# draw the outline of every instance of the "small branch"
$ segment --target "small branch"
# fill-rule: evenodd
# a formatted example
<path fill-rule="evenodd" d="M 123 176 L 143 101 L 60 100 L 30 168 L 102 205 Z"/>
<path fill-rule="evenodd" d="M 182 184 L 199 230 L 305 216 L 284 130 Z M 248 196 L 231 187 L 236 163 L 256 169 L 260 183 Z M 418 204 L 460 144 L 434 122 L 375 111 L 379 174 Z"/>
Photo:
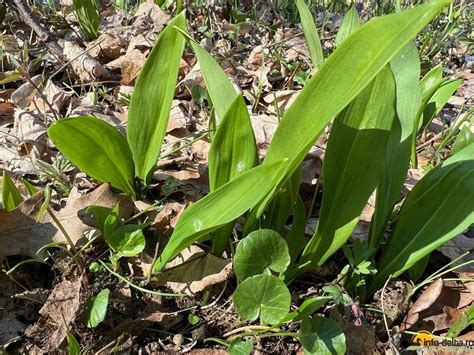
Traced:
<path fill-rule="evenodd" d="M 60 62 L 64 62 L 63 57 L 63 50 L 59 45 L 52 37 L 50 33 L 44 29 L 38 22 L 38 21 L 32 13 L 30 9 L 23 3 L 23 0 L 12 0 L 18 10 L 20 16 L 26 25 L 30 27 L 39 37 L 40 41 L 44 42 L 51 52 L 57 57 Z"/>

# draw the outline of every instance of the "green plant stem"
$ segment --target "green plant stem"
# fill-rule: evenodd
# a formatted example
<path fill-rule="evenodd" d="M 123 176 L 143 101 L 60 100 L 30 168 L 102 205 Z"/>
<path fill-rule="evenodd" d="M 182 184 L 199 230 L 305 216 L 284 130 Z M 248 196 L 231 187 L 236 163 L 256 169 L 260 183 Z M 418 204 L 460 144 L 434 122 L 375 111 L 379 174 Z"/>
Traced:
<path fill-rule="evenodd" d="M 456 124 L 449 132 L 443 140 L 440 145 L 437 149 L 436 152 L 438 152 L 442 150 L 447 144 L 451 139 L 455 133 L 459 130 L 461 125 L 466 121 L 471 118 L 471 117 L 474 113 L 474 108 L 471 108 L 471 109 L 467 111 L 463 118 L 456 122 Z"/>
<path fill-rule="evenodd" d="M 204 339 L 204 343 L 209 342 L 214 342 L 224 346 L 229 347 L 230 345 L 231 344 L 221 339 L 213 337 L 211 337 L 209 338 Z"/>
<path fill-rule="evenodd" d="M 136 285 L 121 275 L 115 272 L 108 267 L 105 263 L 100 260 L 98 262 L 110 273 L 129 286 L 139 291 L 157 296 L 176 297 L 187 297 L 187 294 L 177 293 L 176 294 L 159 292 L 147 289 L 141 287 Z"/>

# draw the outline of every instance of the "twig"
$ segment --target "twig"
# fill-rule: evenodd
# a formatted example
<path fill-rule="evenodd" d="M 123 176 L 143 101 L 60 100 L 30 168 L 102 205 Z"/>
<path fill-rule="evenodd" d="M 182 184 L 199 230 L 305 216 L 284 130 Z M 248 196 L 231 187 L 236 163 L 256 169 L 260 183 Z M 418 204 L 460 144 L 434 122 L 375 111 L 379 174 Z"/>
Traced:
<path fill-rule="evenodd" d="M 39 37 L 40 41 L 44 42 L 45 44 L 57 58 L 59 62 L 64 63 L 63 54 L 63 50 L 56 41 L 52 38 L 51 33 L 47 31 L 39 24 L 37 19 L 25 5 L 22 0 L 12 0 L 18 10 L 20 16 L 27 26 L 28 25 Z"/>

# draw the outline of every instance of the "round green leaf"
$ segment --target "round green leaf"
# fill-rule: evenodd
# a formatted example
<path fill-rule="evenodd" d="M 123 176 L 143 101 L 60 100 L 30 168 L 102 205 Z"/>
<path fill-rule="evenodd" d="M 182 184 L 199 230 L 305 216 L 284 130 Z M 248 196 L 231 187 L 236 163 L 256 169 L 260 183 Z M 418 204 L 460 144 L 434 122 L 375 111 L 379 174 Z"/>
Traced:
<path fill-rule="evenodd" d="M 316 354 L 320 355 L 333 354 L 344 354 L 346 349 L 345 336 L 338 323 L 332 319 L 320 317 L 316 317 L 312 318 L 306 318 L 302 323 L 300 331 L 300 341 L 305 351 L 305 354 Z"/>
<path fill-rule="evenodd" d="M 95 328 L 100 323 L 104 320 L 107 310 L 110 291 L 109 289 L 104 289 L 96 296 L 89 300 L 86 313 L 87 325 L 88 328 Z"/>
<path fill-rule="evenodd" d="M 253 348 L 253 344 L 252 341 L 244 341 L 241 339 L 236 339 L 236 340 L 232 342 L 229 348 L 229 354 L 232 355 L 248 355 L 252 352 Z"/>
<path fill-rule="evenodd" d="M 289 291 L 284 282 L 274 275 L 262 274 L 253 276 L 239 284 L 233 296 L 234 303 L 241 317 L 250 320 L 256 320 L 259 316 L 262 322 L 270 324 L 277 324 L 282 318 L 286 316 L 289 310 L 291 301 L 291 296 Z"/>
<path fill-rule="evenodd" d="M 261 229 L 251 233 L 238 244 L 234 260 L 234 270 L 239 280 L 243 280 L 251 276 L 263 273 L 269 269 L 278 272 L 284 272 L 290 263 L 290 256 L 288 247 L 285 241 L 277 232 L 267 229 Z"/>

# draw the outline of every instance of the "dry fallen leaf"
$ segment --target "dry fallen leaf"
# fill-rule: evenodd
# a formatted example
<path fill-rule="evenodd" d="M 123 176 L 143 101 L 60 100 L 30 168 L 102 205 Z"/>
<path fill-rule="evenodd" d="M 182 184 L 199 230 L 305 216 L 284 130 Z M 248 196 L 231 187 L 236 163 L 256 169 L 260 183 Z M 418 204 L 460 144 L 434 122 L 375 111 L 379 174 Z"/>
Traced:
<path fill-rule="evenodd" d="M 232 265 L 231 261 L 220 258 L 205 252 L 200 248 L 193 245 L 185 250 L 168 264 L 163 272 L 156 275 L 156 282 L 160 285 L 165 285 L 173 291 L 177 293 L 185 293 L 192 296 L 210 286 L 221 283 L 228 279 L 232 272 Z"/>
<path fill-rule="evenodd" d="M 405 319 L 401 325 L 401 331 L 412 328 L 416 330 L 422 329 L 433 332 L 446 330 L 452 325 L 459 316 L 474 300 L 474 296 L 469 288 L 463 285 L 458 284 L 453 281 L 445 281 L 440 278 L 428 287 L 419 297 L 410 309 Z"/>
<path fill-rule="evenodd" d="M 27 328 L 25 334 L 29 337 L 35 339 L 35 343 L 40 346 L 43 352 L 56 351 L 64 340 L 67 332 L 74 321 L 78 313 L 80 302 L 81 278 L 73 281 L 65 280 L 56 285 L 46 302 L 39 312 L 41 316 L 37 323 Z"/>
<path fill-rule="evenodd" d="M 38 249 L 51 242 L 66 242 L 62 233 L 48 214 L 39 223 L 35 221 L 37 211 L 42 202 L 42 194 L 40 193 L 22 202 L 16 209 L 9 213 L 4 210 L 0 210 L 0 221 L 3 227 L 0 231 L 0 258 L 11 255 L 25 255 L 35 258 Z M 95 226 L 95 219 L 84 211 L 88 206 L 95 205 L 113 208 L 120 202 L 123 217 L 130 216 L 134 208 L 129 198 L 123 195 L 114 194 L 106 183 L 90 193 L 82 195 L 74 188 L 71 192 L 66 203 L 66 207 L 55 213 L 56 218 L 60 221 L 74 243 L 84 238 L 84 233 Z"/>

